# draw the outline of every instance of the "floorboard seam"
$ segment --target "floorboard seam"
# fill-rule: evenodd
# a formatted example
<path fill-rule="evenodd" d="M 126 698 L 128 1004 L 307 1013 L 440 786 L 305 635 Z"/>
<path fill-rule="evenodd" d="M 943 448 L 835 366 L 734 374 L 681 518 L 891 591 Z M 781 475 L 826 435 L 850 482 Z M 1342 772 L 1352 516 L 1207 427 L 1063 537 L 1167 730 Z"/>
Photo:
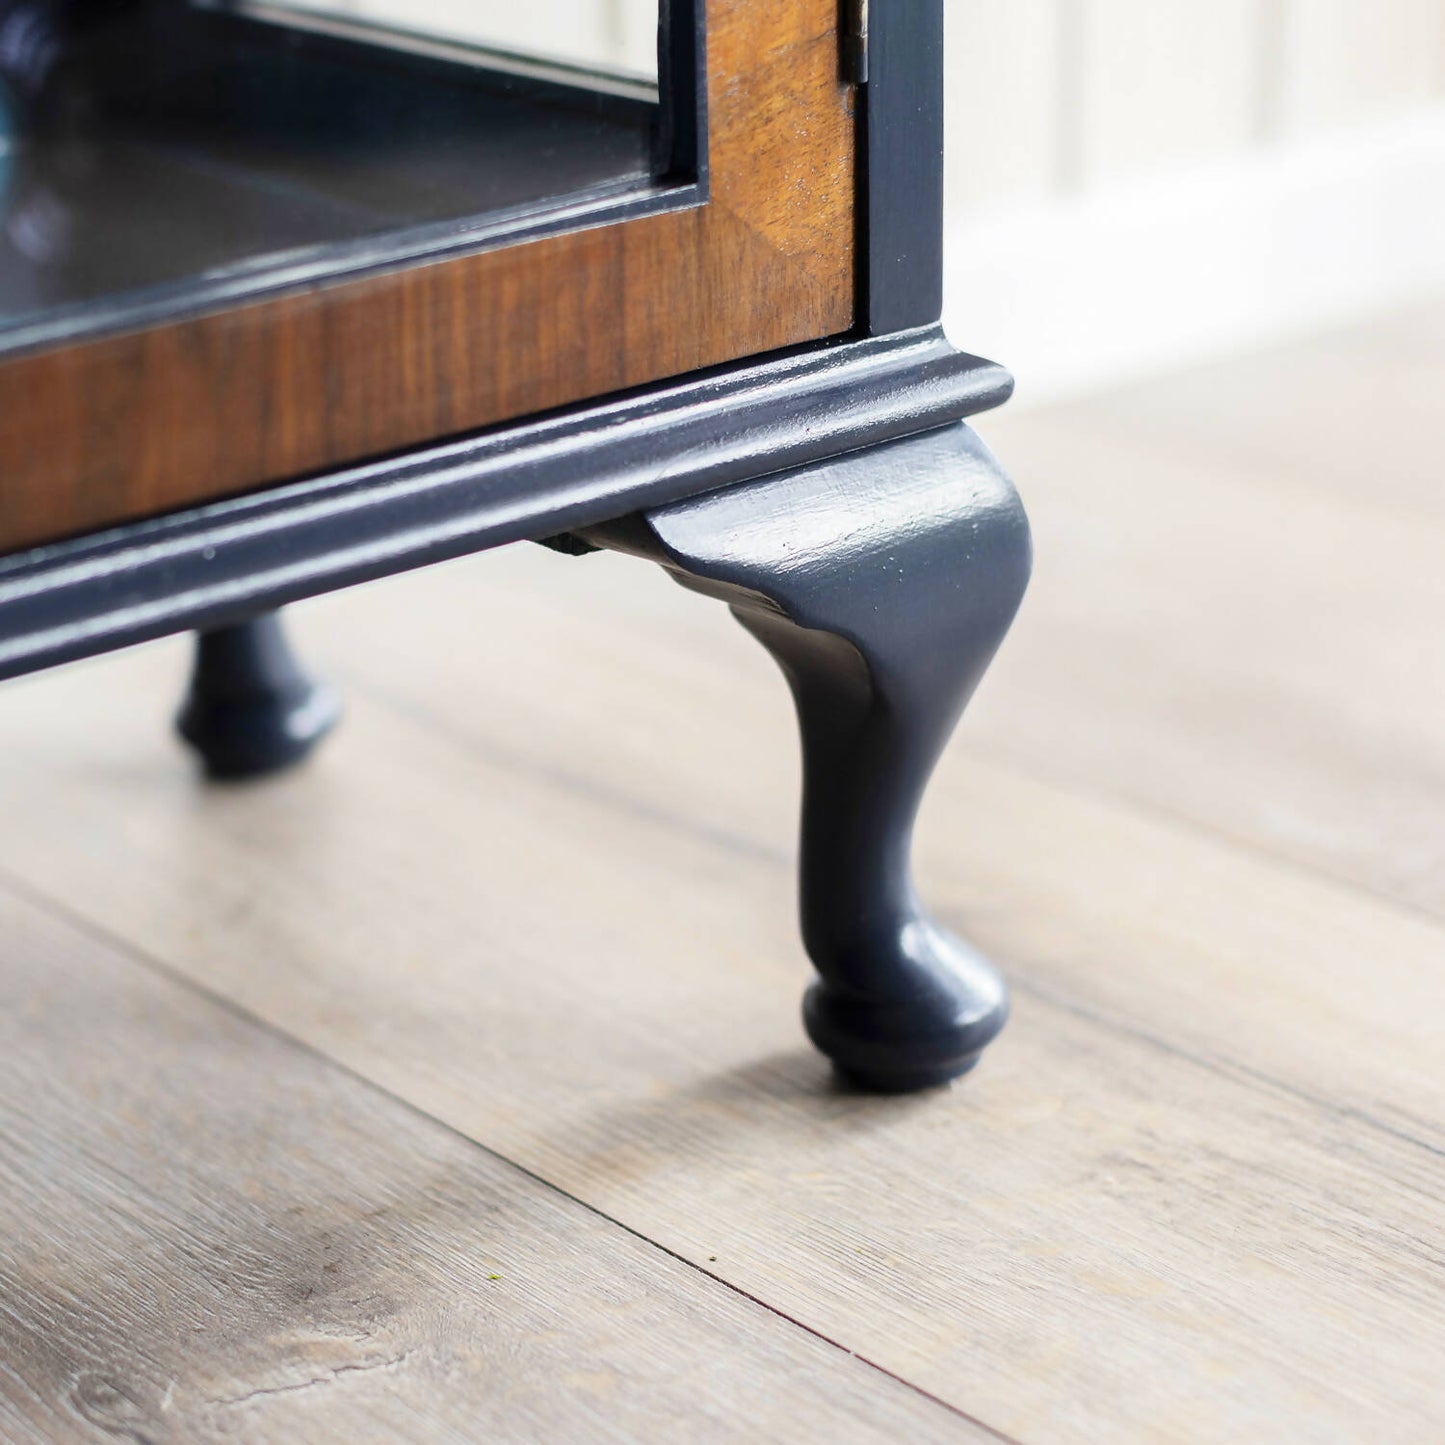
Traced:
<path fill-rule="evenodd" d="M 1125 1020 L 1102 1013 L 1045 985 L 1014 978 L 1014 989 L 1064 1013 L 1144 1045 L 1219 1077 L 1260 1086 L 1327 1114 L 1369 1127 L 1398 1142 L 1415 1147 L 1434 1157 L 1445 1158 L 1445 1146 L 1417 1136 L 1359 1108 L 1339 1104 L 1237 1061 L 1190 1050 Z"/>
<path fill-rule="evenodd" d="M 1019 1438 L 1011 1436 L 856 1350 L 681 1254 L 436 1115 L 307 1040 L 257 1014 L 238 1001 L 181 972 L 171 964 L 128 941 L 58 899 L 5 871 L 5 882 L 33 906 L 139 966 L 291 1046 L 450 1135 L 531 1180 L 551 1194 L 573 1204 L 652 1249 L 897 1384 L 1006 1445 L 1025 1445 Z"/>
<path fill-rule="evenodd" d="M 1117 792 L 1049 769 L 1000 746 L 969 737 L 960 745 L 974 756 L 1029 781 L 1085 801 L 1104 804 L 1170 830 L 1203 839 L 1231 853 L 1276 867 L 1298 878 L 1341 891 L 1441 932 L 1445 943 L 1445 919 L 1411 900 L 1396 897 L 1369 883 L 1312 864 L 1162 804 L 1125 792 Z M 730 829 L 709 827 L 684 814 L 647 804 L 629 794 L 597 785 L 590 777 L 558 768 L 545 768 L 498 744 L 481 741 L 408 698 L 343 665 L 333 671 L 352 693 L 368 698 L 409 723 L 436 730 L 454 746 L 494 766 L 502 767 L 640 820 L 675 829 L 721 849 L 758 860 L 792 862 L 795 850 L 778 848 Z"/>
<path fill-rule="evenodd" d="M 650 806 L 565 771 L 541 768 L 525 758 L 481 741 L 366 679 L 344 671 L 349 688 L 409 723 L 436 731 L 453 746 L 491 766 L 504 767 L 545 785 L 577 794 L 591 802 L 675 831 L 728 853 L 775 865 L 792 865 L 794 855 L 732 831 L 701 826 L 687 816 Z M 1445 1148 L 1355 1107 L 1345 1106 L 1227 1056 L 1190 1052 L 1124 1019 L 1094 1011 L 1028 979 L 1016 963 L 1010 970 L 1010 985 L 1096 1024 L 1149 1043 L 1168 1054 L 1217 1074 L 1266 1087 L 1344 1119 L 1363 1124 L 1434 1155 L 1445 1155 Z M 1441 921 L 1372 892 L 1256 846 L 1237 847 L 1226 835 L 1160 808 L 1034 771 L 1004 754 L 969 743 L 974 753 L 1030 782 L 1069 796 L 1110 806 L 1183 834 L 1202 836 L 1211 843 L 1317 884 L 1337 888 L 1445 932 Z"/>
<path fill-rule="evenodd" d="M 375 684 L 370 678 L 343 667 L 328 674 L 338 682 L 344 681 L 346 690 L 367 699 L 410 724 L 436 731 L 455 748 L 491 766 L 501 768 L 638 820 L 678 831 L 728 853 L 774 863 L 791 863 L 793 850 L 780 849 L 733 830 L 710 827 L 688 816 L 644 802 L 627 793 L 598 785 L 590 776 L 558 768 L 542 766 L 495 743 L 483 743 L 412 700 Z"/>
<path fill-rule="evenodd" d="M 1421 904 L 1386 893 L 1374 885 L 1276 851 L 1263 842 L 1232 834 L 1217 825 L 1189 816 L 1170 806 L 1051 772 L 1047 766 L 1025 760 L 997 745 L 968 743 L 973 754 L 1028 781 L 1086 801 L 1105 804 L 1172 831 L 1197 836 L 1236 855 L 1277 868 L 1301 880 L 1337 890 L 1440 933 L 1445 952 L 1445 919 Z"/>

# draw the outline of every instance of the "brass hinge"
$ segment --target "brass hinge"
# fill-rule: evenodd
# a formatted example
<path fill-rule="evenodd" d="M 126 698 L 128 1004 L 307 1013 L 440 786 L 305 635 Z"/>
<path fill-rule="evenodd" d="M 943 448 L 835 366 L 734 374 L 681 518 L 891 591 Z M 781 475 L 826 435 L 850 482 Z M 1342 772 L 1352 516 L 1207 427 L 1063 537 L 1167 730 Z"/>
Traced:
<path fill-rule="evenodd" d="M 842 28 L 842 45 L 844 81 L 856 85 L 866 85 L 869 77 L 869 0 L 842 0 L 843 11 Z"/>

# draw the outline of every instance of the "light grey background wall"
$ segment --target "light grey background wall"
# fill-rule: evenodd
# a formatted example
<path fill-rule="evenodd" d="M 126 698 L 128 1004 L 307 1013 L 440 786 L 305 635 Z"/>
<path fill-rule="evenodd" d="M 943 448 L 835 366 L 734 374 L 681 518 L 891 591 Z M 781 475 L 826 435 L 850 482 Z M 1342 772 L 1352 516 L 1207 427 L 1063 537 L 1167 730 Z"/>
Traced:
<path fill-rule="evenodd" d="M 948 0 L 948 203 L 947 324 L 958 344 L 1002 359 L 1017 370 L 1022 403 L 1298 333 L 1445 291 L 1445 0 Z"/>
<path fill-rule="evenodd" d="M 1168 171 L 1401 116 L 1445 103 L 1445 0 L 948 0 L 949 133 L 948 174 L 952 207 L 959 217 L 1048 198 L 1075 196 Z"/>

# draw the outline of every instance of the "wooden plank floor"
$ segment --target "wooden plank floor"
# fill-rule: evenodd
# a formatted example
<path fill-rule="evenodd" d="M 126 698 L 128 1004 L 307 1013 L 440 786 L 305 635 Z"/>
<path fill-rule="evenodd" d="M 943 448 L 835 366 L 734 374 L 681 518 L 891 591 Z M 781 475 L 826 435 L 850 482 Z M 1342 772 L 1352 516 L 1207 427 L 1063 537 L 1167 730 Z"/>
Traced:
<path fill-rule="evenodd" d="M 495 1440 L 769 1438 L 800 1416 L 825 1431 L 986 1440 L 985 1431 L 741 1296 L 375 1089 L 5 890 L 0 891 L 0 1126 L 7 1183 L 0 1200 L 0 1435 L 6 1442 L 112 1436 L 137 1440 Z"/>
<path fill-rule="evenodd" d="M 982 427 L 1021 482 L 1040 539 L 1037 586 L 934 787 L 919 838 L 924 891 L 1010 970 L 1017 1014 L 981 1069 L 960 1087 L 911 1100 L 872 1100 L 838 1092 L 801 1040 L 789 865 L 797 768 L 788 702 L 770 664 L 719 609 L 629 561 L 513 549 L 307 605 L 295 618 L 309 654 L 348 694 L 347 725 L 307 769 L 249 789 L 203 787 L 165 735 L 185 656 L 174 642 L 6 686 L 0 703 L 0 987 L 5 993 L 0 1115 L 12 1183 L 0 1196 L 0 1436 L 156 1438 L 876 1439 L 1440 1441 L 1445 1429 L 1445 670 L 1435 439 L 1445 394 L 1445 307 Z"/>

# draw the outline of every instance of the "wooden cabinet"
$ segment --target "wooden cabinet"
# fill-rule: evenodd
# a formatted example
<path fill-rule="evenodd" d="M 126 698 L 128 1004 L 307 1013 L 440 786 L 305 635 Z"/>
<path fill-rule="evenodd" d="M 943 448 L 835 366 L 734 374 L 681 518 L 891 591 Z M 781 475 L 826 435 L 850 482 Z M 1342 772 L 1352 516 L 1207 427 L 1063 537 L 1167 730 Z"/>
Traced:
<path fill-rule="evenodd" d="M 1027 530 L 1011 488 L 959 419 L 1008 395 L 1007 374 L 950 346 L 940 331 L 942 0 L 696 0 L 668 0 L 659 19 L 657 85 L 263 4 L 202 8 L 183 0 L 0 0 L 6 92 L 9 141 L 0 299 L 0 672 L 15 673 L 186 627 L 202 635 L 183 731 L 215 772 L 249 773 L 297 760 L 329 726 L 335 710 L 288 655 L 273 610 L 302 596 L 501 542 L 530 538 L 577 550 L 609 546 L 657 560 L 689 585 L 723 597 L 780 661 L 800 704 L 808 766 L 803 865 L 804 939 L 824 978 L 809 996 L 809 1030 L 847 1073 L 879 1088 L 910 1088 L 962 1072 L 1003 1022 L 1006 995 L 993 968 L 927 922 L 907 881 L 907 835 L 932 762 L 1013 614 L 1028 571 Z"/>

